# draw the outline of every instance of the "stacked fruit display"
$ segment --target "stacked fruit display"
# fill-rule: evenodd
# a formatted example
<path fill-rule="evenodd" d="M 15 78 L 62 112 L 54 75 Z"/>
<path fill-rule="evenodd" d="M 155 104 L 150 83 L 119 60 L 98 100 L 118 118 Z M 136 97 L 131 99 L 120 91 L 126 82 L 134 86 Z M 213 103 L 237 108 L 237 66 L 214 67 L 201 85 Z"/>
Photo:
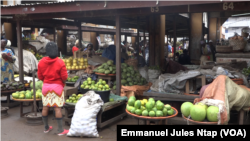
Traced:
<path fill-rule="evenodd" d="M 43 85 L 43 82 L 42 81 L 39 81 L 35 82 L 35 89 L 37 90 L 42 89 Z M 30 88 L 33 89 L 33 82 L 31 80 L 30 84 Z"/>
<path fill-rule="evenodd" d="M 122 63 L 121 66 L 122 73 L 121 76 L 122 80 L 121 78 L 121 84 L 124 86 L 142 85 L 148 84 L 147 83 L 146 79 L 142 77 L 138 71 L 134 70 L 134 68 L 124 63 Z M 116 89 L 116 82 L 114 82 L 113 89 Z"/>
<path fill-rule="evenodd" d="M 96 53 L 103 53 L 103 50 L 99 49 L 96 51 L 94 52 Z"/>
<path fill-rule="evenodd" d="M 77 94 L 79 95 L 73 94 L 71 94 L 73 95 L 69 97 L 66 101 L 68 103 L 77 103 L 79 100 L 83 95 L 84 94 Z"/>
<path fill-rule="evenodd" d="M 67 59 L 62 59 L 64 62 L 66 66 L 66 69 L 71 70 L 73 70 L 86 69 L 89 64 L 88 65 L 88 61 L 87 59 L 82 57 L 83 58 L 78 58 L 74 59 L 71 57 Z"/>
<path fill-rule="evenodd" d="M 67 82 L 76 82 L 79 78 L 79 76 L 76 76 L 72 77 L 71 78 L 69 77 L 67 78 Z"/>
<path fill-rule="evenodd" d="M 171 108 L 171 105 L 168 104 L 164 105 L 159 99 L 157 102 L 152 98 L 140 100 L 135 100 L 137 99 L 133 96 L 132 96 L 130 97 L 129 98 L 128 103 L 126 108 L 130 113 L 135 114 L 139 116 L 159 117 L 164 117 L 174 115 L 175 113 L 174 109 Z"/>
<path fill-rule="evenodd" d="M 38 59 L 36 60 L 41 60 L 44 56 L 41 55 L 37 53 L 36 52 L 35 57 Z"/>
<path fill-rule="evenodd" d="M 116 67 L 114 65 L 112 60 L 107 61 L 106 63 L 104 63 L 100 66 L 94 70 L 93 71 L 97 73 L 106 74 L 115 74 L 116 72 Z"/>
<path fill-rule="evenodd" d="M 24 84 L 21 82 L 9 82 L 5 83 L 2 83 L 1 86 L 1 91 L 12 91 L 20 89 L 23 89 L 24 88 Z"/>
<path fill-rule="evenodd" d="M 181 106 L 181 113 L 186 117 L 192 116 L 191 117 L 192 120 L 202 122 L 200 121 L 205 121 L 205 119 L 206 119 L 211 122 L 218 122 L 218 120 L 219 108 L 215 106 L 209 106 L 204 104 L 200 102 L 195 105 L 192 104 L 194 103 L 188 102 L 184 102 Z"/>
<path fill-rule="evenodd" d="M 97 91 L 108 91 L 110 90 L 109 85 L 106 84 L 106 81 L 105 81 L 101 79 L 99 79 L 99 81 L 97 83 L 94 81 L 89 77 L 90 78 L 86 78 L 88 79 L 82 83 L 81 88 L 83 89 L 87 89 Z"/>
<path fill-rule="evenodd" d="M 18 91 L 14 93 L 12 93 L 12 97 L 15 99 L 34 99 L 33 88 L 30 92 L 30 90 L 24 91 Z M 36 99 L 41 99 L 42 97 L 42 93 L 41 89 L 37 89 L 39 90 L 36 90 Z"/>

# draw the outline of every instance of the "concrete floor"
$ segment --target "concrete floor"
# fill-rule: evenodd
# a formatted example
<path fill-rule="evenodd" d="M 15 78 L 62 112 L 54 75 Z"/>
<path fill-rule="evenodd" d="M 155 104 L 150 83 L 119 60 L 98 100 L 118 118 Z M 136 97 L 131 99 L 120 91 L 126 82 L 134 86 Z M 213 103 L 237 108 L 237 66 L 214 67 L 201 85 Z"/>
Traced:
<path fill-rule="evenodd" d="M 100 137 L 98 138 L 87 138 L 60 136 L 56 136 L 57 130 L 57 125 L 56 120 L 52 120 L 52 114 L 49 115 L 49 126 L 53 126 L 53 130 L 50 132 L 46 134 L 43 133 L 44 127 L 43 125 L 34 126 L 26 125 L 26 119 L 24 118 L 20 118 L 20 110 L 19 105 L 18 107 L 14 107 L 9 109 L 8 112 L 9 116 L 1 119 L 1 140 L 4 141 L 54 141 L 58 139 L 61 141 L 69 141 L 76 140 L 74 141 L 83 140 L 104 141 L 114 141 L 116 140 L 116 136 L 117 124 L 132 125 L 136 125 L 138 121 L 127 116 L 127 117 L 117 122 L 112 124 L 109 126 L 105 127 L 100 131 L 99 132 Z M 24 108 L 24 112 L 29 112 L 32 108 L 29 106 Z M 68 125 L 64 125 L 65 130 L 70 128 Z"/>

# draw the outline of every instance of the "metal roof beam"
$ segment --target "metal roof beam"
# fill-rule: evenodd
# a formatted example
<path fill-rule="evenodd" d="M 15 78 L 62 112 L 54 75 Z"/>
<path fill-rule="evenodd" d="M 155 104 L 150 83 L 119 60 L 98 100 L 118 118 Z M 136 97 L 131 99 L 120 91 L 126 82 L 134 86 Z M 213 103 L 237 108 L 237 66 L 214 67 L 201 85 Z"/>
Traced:
<path fill-rule="evenodd" d="M 112 1 L 107 2 L 107 6 L 105 8 L 104 5 L 105 3 L 102 1 L 79 1 L 75 2 L 56 3 L 48 4 L 38 4 L 34 5 L 8 6 L 7 7 L 3 6 L 1 8 L 1 15 L 5 15 L 26 14 L 31 14 L 46 13 L 50 14 L 50 13 L 71 12 L 81 11 L 106 10 L 120 9 L 133 8 L 143 8 L 147 7 L 150 12 L 150 7 L 154 7 L 156 6 L 160 7 L 165 6 L 173 6 L 184 5 L 201 4 L 214 3 L 218 3 L 220 2 L 208 1 L 160 1 L 158 5 L 157 6 L 155 1 L 128 1 L 130 2 L 122 1 Z"/>

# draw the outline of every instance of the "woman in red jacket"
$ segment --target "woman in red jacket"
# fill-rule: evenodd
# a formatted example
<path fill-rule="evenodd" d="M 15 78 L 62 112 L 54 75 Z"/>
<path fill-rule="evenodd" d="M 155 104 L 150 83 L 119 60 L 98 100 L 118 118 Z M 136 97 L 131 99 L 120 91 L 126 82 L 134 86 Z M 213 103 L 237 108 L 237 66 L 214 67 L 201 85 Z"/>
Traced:
<path fill-rule="evenodd" d="M 49 42 L 46 46 L 46 53 L 48 57 L 43 57 L 41 61 L 39 62 L 38 67 L 38 78 L 43 81 L 42 96 L 43 108 L 42 113 L 42 117 L 45 127 L 44 133 L 48 133 L 51 129 L 52 131 L 52 126 L 48 126 L 48 112 L 50 107 L 54 107 L 55 112 L 55 116 L 58 124 L 58 135 L 64 135 L 68 133 L 68 130 L 63 129 L 62 124 L 62 117 L 61 108 L 64 104 L 65 103 L 64 98 L 64 87 L 68 76 L 67 71 L 65 65 L 63 61 L 57 57 L 58 55 L 58 49 L 57 45 L 53 42 Z"/>

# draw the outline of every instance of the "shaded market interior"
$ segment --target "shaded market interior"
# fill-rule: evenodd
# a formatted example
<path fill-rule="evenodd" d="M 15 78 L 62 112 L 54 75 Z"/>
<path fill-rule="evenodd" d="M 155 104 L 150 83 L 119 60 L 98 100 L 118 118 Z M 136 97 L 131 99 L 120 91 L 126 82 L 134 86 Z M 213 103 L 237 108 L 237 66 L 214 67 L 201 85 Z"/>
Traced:
<path fill-rule="evenodd" d="M 23 49 L 21 27 L 42 28 L 47 28 L 55 31 L 54 38 L 58 45 L 60 51 L 65 55 L 73 55 L 67 49 L 67 36 L 70 31 L 76 31 L 81 42 L 83 34 L 83 32 L 91 32 L 90 37 L 95 49 L 98 49 L 98 43 L 95 37 L 101 34 L 109 34 L 114 36 L 114 43 L 116 46 L 116 60 L 120 60 L 121 58 L 121 36 L 125 36 L 125 42 L 127 37 L 131 37 L 131 41 L 135 48 L 139 49 L 139 42 L 143 39 L 148 39 L 149 43 L 149 66 L 160 65 L 162 68 L 165 64 L 164 47 L 166 43 L 165 37 L 167 36 L 167 42 L 173 42 L 173 46 L 176 46 L 177 38 L 181 38 L 188 43 L 189 54 L 194 64 L 199 64 L 200 54 L 200 41 L 203 39 L 216 41 L 221 39 L 220 30 L 221 25 L 232 15 L 246 13 L 250 11 L 250 2 L 232 2 L 234 7 L 228 6 L 232 3 L 202 1 L 192 2 L 187 1 L 181 2 L 152 1 L 142 2 L 137 1 L 129 2 L 103 2 L 98 1 L 94 2 L 76 1 L 78 2 L 51 2 L 37 3 L 37 2 L 13 6 L 1 6 L 1 24 L 9 23 L 9 29 L 12 33 L 7 35 L 11 41 L 13 46 L 17 46 L 19 50 L 19 60 L 23 60 L 22 49 Z M 121 63 L 116 61 L 116 82 L 117 82 L 116 93 L 120 94 L 121 88 Z M 163 100 L 178 101 L 193 101 L 194 98 L 188 98 L 187 96 L 177 97 L 168 96 Z M 101 28 L 84 26 L 84 23 L 112 26 L 116 27 L 115 29 Z M 19 61 L 19 77 L 22 82 L 24 74 L 22 67 L 23 62 Z M 138 32 L 135 32 L 129 28 L 137 29 Z M 239 124 L 243 124 L 242 119 Z M 205 15 L 206 22 L 203 20 Z M 65 18 L 65 20 L 60 19 Z"/>

